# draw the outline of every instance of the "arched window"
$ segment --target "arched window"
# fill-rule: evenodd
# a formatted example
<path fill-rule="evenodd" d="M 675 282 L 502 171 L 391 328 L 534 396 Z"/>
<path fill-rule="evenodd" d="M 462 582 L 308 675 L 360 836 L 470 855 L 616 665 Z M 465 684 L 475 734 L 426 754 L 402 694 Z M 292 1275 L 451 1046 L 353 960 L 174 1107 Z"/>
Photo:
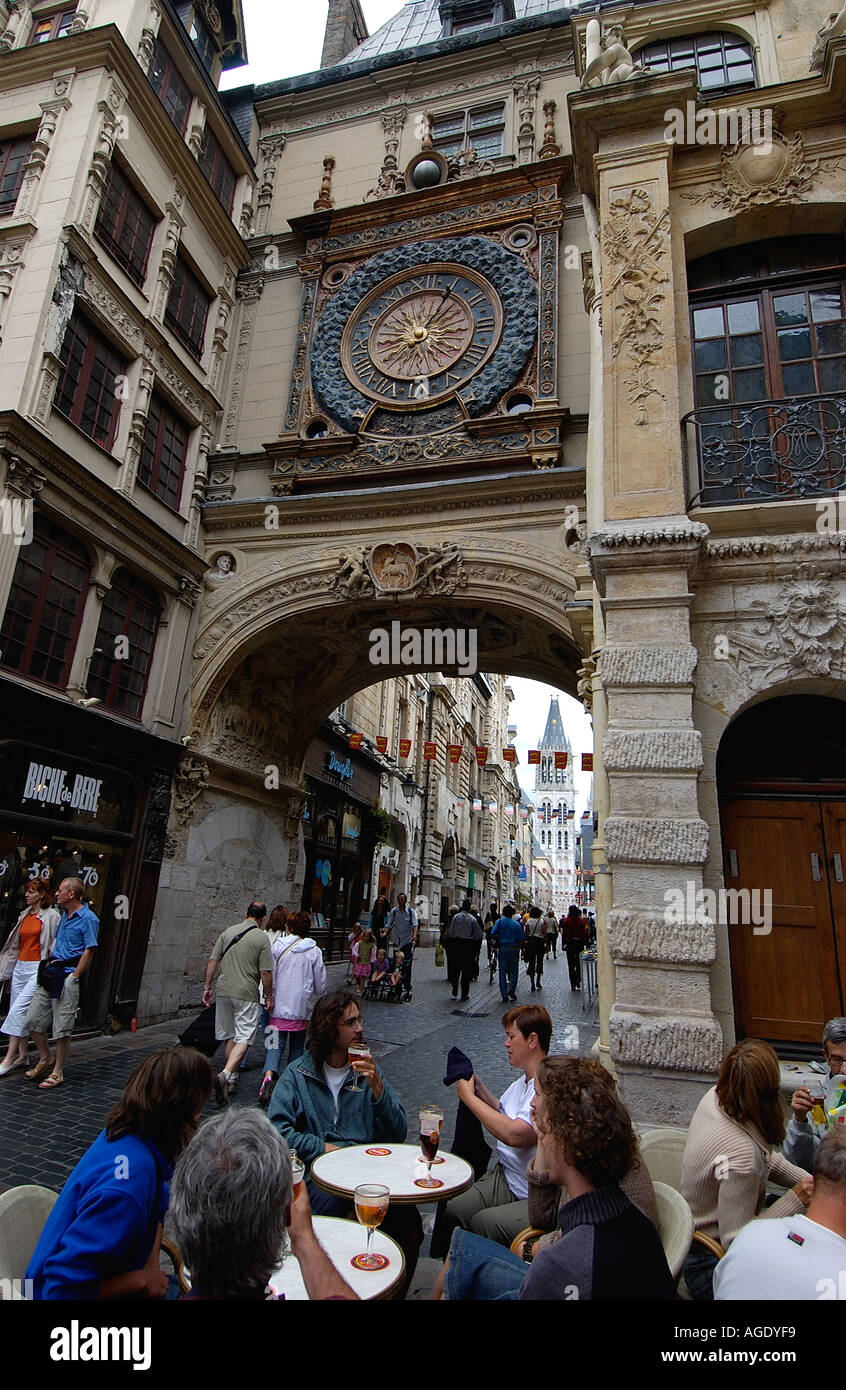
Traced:
<path fill-rule="evenodd" d="M 699 89 L 704 93 L 737 86 L 755 87 L 756 78 L 753 54 L 750 44 L 738 36 L 727 32 L 712 32 L 703 34 L 673 38 L 646 45 L 634 56 L 648 69 L 657 73 L 666 73 L 695 67 Z"/>
<path fill-rule="evenodd" d="M 140 717 L 152 659 L 160 614 L 160 607 L 156 593 L 151 587 L 125 570 L 119 570 L 115 576 L 103 602 L 87 686 L 89 694 L 100 699 L 106 707 L 136 718 Z"/>
<path fill-rule="evenodd" d="M 78 540 L 43 518 L 35 518 L 31 543 L 20 548 L 0 637 L 3 666 L 19 673 L 61 688 L 67 684 L 88 588 L 90 568 L 87 552 Z"/>
<path fill-rule="evenodd" d="M 809 236 L 752 243 L 701 258 L 688 265 L 696 408 L 689 418 L 695 429 L 700 470 L 699 490 L 691 489 L 704 502 L 739 501 L 829 493 L 843 487 L 846 475 L 840 439 L 846 383 L 846 241 L 836 236 Z"/>

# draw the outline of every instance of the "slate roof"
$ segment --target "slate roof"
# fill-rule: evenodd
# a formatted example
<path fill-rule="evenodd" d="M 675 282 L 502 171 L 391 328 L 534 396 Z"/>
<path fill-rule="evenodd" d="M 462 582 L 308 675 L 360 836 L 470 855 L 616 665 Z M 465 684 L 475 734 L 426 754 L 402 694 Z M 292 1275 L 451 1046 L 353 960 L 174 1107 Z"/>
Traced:
<path fill-rule="evenodd" d="M 442 26 L 438 10 L 438 0 L 409 0 L 396 15 L 345 56 L 344 63 L 355 62 L 428 44 L 440 40 Z M 560 11 L 562 20 L 567 18 L 571 10 L 578 7 L 579 0 L 518 0 L 514 0 L 515 20 L 530 19 Z"/>

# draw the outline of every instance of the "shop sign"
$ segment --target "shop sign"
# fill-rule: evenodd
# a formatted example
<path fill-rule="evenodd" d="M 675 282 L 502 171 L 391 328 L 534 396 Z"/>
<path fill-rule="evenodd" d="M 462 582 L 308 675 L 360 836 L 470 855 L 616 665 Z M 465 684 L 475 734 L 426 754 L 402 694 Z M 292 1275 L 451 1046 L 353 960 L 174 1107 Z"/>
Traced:
<path fill-rule="evenodd" d="M 332 750 L 328 750 L 326 758 L 326 771 L 338 777 L 343 781 L 351 782 L 354 774 L 354 769 L 350 759 L 347 757 L 344 761 Z"/>
<path fill-rule="evenodd" d="M 75 773 L 71 786 L 67 783 L 71 775 L 67 769 L 34 762 L 30 762 L 21 799 L 22 804 L 34 800 L 43 805 L 68 806 L 73 810 L 97 813 L 103 780 Z"/>

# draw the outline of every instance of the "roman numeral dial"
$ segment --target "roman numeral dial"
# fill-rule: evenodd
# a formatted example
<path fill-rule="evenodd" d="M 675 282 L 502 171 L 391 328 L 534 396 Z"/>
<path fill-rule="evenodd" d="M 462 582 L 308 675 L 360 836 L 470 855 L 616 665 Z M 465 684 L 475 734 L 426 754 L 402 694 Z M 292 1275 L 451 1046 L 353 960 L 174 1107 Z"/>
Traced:
<path fill-rule="evenodd" d="M 395 406 L 401 403 L 418 409 L 454 393 L 488 361 L 499 343 L 502 330 L 502 307 L 497 293 L 478 272 L 456 264 L 439 263 L 395 275 L 370 292 L 355 309 L 344 330 L 341 349 L 344 371 L 357 387 L 371 398 Z"/>

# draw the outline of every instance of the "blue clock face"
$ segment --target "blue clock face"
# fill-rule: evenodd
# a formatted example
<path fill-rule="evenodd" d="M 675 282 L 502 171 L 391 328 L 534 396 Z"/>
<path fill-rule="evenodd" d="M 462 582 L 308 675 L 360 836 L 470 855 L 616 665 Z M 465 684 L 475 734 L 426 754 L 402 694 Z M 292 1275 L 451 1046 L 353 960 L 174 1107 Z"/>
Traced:
<path fill-rule="evenodd" d="M 460 388 L 489 359 L 498 344 L 502 327 L 502 307 L 497 293 L 483 277 L 453 263 L 435 263 L 422 266 L 419 271 L 398 273 L 366 295 L 352 316 L 342 337 L 341 352 L 344 369 L 353 384 L 366 396 L 385 405 L 423 406 L 444 398 Z"/>

